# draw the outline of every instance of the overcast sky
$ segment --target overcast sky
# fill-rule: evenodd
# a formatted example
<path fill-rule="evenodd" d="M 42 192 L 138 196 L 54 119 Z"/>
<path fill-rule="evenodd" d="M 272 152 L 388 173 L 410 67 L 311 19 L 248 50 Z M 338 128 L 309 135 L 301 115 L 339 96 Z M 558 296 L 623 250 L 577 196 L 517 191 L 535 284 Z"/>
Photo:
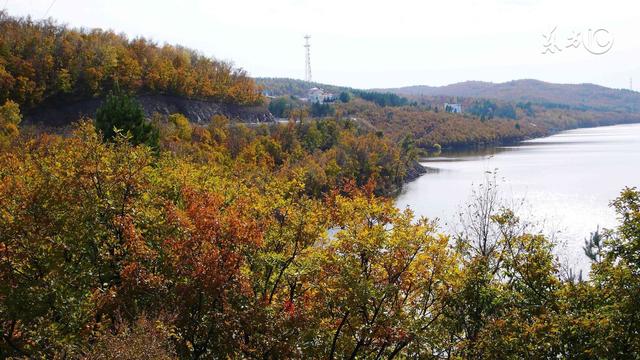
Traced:
<path fill-rule="evenodd" d="M 11 15 L 30 15 L 37 20 L 46 16 L 75 27 L 102 27 L 125 33 L 131 37 L 144 36 L 161 43 L 181 44 L 217 58 L 231 61 L 254 76 L 304 78 L 304 33 L 311 35 L 311 60 L 313 81 L 364 88 L 416 85 L 442 85 L 469 80 L 500 82 L 516 79 L 531 78 L 560 83 L 578 83 L 589 82 L 616 88 L 629 88 L 631 77 L 635 78 L 640 89 L 640 2 L 636 0 L 562 0 L 453 0 L 429 1 L 278 0 L 270 1 L 248 0 L 0 0 Z"/>

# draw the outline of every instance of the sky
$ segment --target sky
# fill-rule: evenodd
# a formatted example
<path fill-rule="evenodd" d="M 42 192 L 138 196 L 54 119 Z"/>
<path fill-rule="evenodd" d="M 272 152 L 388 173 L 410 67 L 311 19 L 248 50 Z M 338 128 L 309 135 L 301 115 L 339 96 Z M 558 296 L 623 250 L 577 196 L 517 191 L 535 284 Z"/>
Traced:
<path fill-rule="evenodd" d="M 361 1 L 357 0 L 226 0 L 0 0 L 0 4 L 13 16 L 30 16 L 35 19 L 49 17 L 72 27 L 105 28 L 134 37 L 142 36 L 160 43 L 180 44 L 221 60 L 231 61 L 254 77 L 285 77 L 303 79 L 305 72 L 304 34 L 311 35 L 311 64 L 313 80 L 322 83 L 363 88 L 387 88 L 414 85 L 438 86 L 469 80 L 500 82 L 528 78 L 558 83 L 592 83 L 615 88 L 631 88 L 631 78 L 640 83 L 640 0 L 440 0 Z"/>

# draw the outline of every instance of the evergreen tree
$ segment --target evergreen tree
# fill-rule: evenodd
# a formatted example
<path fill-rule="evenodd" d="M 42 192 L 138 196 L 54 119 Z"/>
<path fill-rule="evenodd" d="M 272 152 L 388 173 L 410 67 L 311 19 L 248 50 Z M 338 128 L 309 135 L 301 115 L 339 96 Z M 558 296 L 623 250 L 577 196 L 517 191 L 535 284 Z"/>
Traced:
<path fill-rule="evenodd" d="M 310 108 L 310 112 L 313 117 L 324 117 L 333 115 L 335 111 L 334 110 L 329 104 L 313 103 Z"/>
<path fill-rule="evenodd" d="M 269 111 L 276 117 L 281 118 L 285 117 L 286 115 L 287 110 L 291 108 L 291 106 L 287 104 L 287 102 L 285 98 L 284 97 L 280 97 L 271 101 L 268 107 Z"/>
<path fill-rule="evenodd" d="M 157 128 L 151 123 L 145 119 L 143 109 L 137 100 L 128 94 L 118 91 L 108 95 L 102 106 L 97 110 L 96 117 L 96 126 L 102 133 L 105 140 L 110 140 L 115 137 L 117 133 L 122 132 L 130 136 L 130 141 L 134 144 L 144 144 L 157 149 L 159 138 L 159 133 Z"/>

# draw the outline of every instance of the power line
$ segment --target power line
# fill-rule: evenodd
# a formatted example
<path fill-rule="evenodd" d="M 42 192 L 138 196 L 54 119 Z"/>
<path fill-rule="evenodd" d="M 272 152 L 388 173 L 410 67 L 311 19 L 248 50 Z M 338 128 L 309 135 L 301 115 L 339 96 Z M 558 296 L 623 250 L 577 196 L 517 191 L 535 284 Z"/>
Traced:
<path fill-rule="evenodd" d="M 44 18 L 46 18 L 49 13 L 49 12 L 54 5 L 57 1 L 58 0 L 53 0 L 50 5 L 47 9 L 43 17 Z"/>

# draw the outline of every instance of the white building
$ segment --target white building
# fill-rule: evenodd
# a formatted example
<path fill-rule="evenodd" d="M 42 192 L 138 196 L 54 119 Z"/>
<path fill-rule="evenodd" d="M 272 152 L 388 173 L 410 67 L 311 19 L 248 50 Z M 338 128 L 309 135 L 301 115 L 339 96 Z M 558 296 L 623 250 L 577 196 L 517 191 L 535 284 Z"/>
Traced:
<path fill-rule="evenodd" d="M 307 97 L 309 102 L 314 103 L 318 103 L 322 104 L 326 102 L 331 102 L 335 100 L 335 96 L 333 94 L 326 92 L 320 88 L 314 87 L 315 88 L 311 88 L 308 92 L 308 96 Z"/>
<path fill-rule="evenodd" d="M 446 112 L 455 113 L 462 113 L 462 108 L 461 104 L 451 103 L 444 103 L 444 105 L 443 107 Z"/>

